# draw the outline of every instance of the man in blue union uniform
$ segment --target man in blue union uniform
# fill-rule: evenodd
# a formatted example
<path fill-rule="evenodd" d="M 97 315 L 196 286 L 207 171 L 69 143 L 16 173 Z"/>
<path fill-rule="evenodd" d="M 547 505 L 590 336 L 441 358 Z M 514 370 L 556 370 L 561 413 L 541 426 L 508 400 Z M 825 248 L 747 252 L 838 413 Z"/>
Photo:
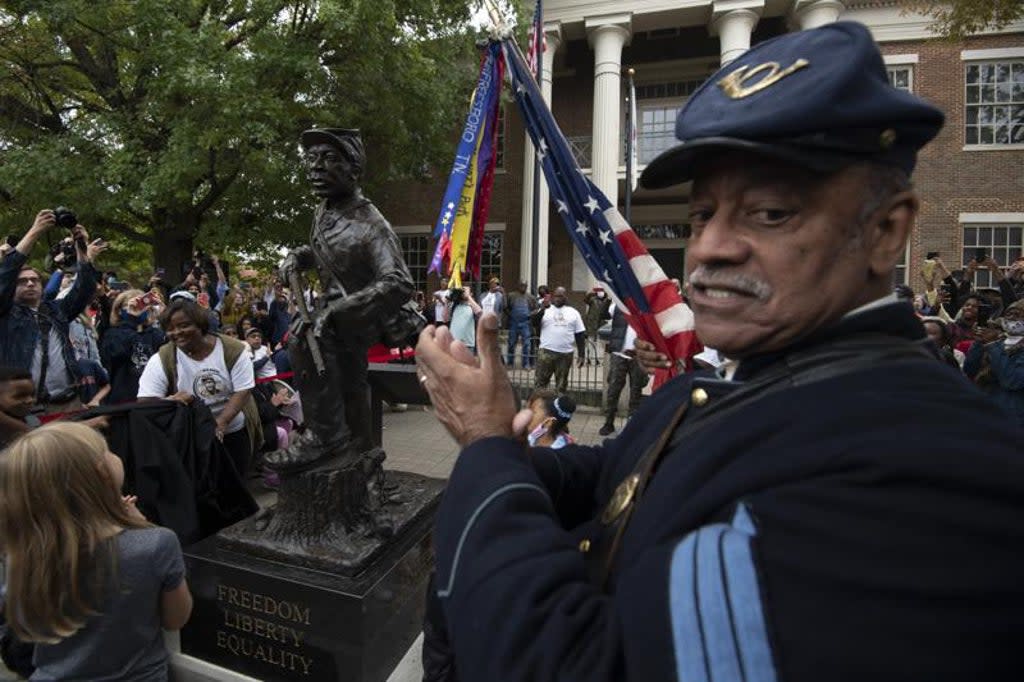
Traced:
<path fill-rule="evenodd" d="M 684 375 L 665 385 L 643 405 L 619 436 L 600 447 L 526 449 L 521 437 L 524 421 L 500 362 L 494 318 L 480 321 L 478 364 L 443 329 L 423 331 L 416 355 L 440 419 L 464 448 L 451 476 L 436 523 L 436 600 L 453 650 L 454 676 L 461 680 L 655 680 L 712 681 L 1019 680 L 1024 613 L 1024 435 L 959 374 L 936 359 L 910 306 L 886 294 L 919 207 L 909 181 L 918 150 L 938 133 L 944 117 L 934 107 L 889 85 L 879 51 L 863 25 L 838 23 L 761 43 L 711 77 L 680 110 L 675 133 L 682 142 L 647 166 L 642 182 L 651 189 L 693 180 L 686 270 L 698 336 L 731 360 L 716 374 Z"/>

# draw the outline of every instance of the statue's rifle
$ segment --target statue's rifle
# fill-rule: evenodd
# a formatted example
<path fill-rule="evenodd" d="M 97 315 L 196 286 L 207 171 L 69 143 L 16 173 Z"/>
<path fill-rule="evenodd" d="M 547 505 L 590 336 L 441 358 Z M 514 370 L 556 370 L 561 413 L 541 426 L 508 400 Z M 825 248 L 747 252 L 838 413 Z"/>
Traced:
<path fill-rule="evenodd" d="M 307 345 L 318 375 L 324 375 L 326 369 L 318 340 L 315 334 L 310 312 L 306 302 L 304 290 L 298 272 L 292 271 L 288 275 L 290 289 L 295 299 L 300 318 L 303 324 Z"/>

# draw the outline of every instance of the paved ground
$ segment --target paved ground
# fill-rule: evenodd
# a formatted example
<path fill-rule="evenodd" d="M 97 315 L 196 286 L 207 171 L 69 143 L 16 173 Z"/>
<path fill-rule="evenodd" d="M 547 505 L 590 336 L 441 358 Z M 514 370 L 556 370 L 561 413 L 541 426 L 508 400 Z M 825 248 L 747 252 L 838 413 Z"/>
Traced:
<path fill-rule="evenodd" d="M 389 469 L 405 470 L 436 477 L 447 478 L 454 464 L 458 451 L 457 446 L 428 408 L 417 406 L 409 406 L 408 411 L 396 413 L 385 412 L 383 440 L 387 458 L 384 466 Z M 604 422 L 604 417 L 594 408 L 580 407 L 570 422 L 570 432 L 577 441 L 584 444 L 598 444 L 603 438 L 597 433 Z M 620 428 L 623 419 L 618 421 Z"/>

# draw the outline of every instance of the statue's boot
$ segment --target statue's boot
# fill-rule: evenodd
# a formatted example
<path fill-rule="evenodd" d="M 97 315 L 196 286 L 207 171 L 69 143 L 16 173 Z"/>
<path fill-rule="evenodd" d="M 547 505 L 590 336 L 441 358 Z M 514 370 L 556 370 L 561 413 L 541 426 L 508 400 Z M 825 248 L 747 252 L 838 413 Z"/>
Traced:
<path fill-rule="evenodd" d="M 351 450 L 350 440 L 346 438 L 327 443 L 316 435 L 313 429 L 307 429 L 291 442 L 288 448 L 274 451 L 265 455 L 264 460 L 265 465 L 272 470 L 281 473 L 296 472 L 310 468 L 322 460 L 331 456 L 345 453 Z"/>

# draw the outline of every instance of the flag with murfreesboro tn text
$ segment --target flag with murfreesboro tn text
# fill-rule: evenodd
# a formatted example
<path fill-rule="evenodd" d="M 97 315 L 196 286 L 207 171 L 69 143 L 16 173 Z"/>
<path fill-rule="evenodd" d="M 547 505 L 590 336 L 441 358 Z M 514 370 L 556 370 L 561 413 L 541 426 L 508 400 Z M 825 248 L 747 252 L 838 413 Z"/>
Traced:
<path fill-rule="evenodd" d="M 640 338 L 653 343 L 658 350 L 672 359 L 673 371 L 656 374 L 656 386 L 675 373 L 676 361 L 683 360 L 689 370 L 693 357 L 701 348 L 694 331 L 694 313 L 684 304 L 676 286 L 667 276 L 617 209 L 583 172 L 545 102 L 518 47 L 512 39 L 506 38 L 501 43 L 515 98 L 543 169 L 551 196 L 573 242 L 594 275 L 627 315 L 627 319 Z"/>
<path fill-rule="evenodd" d="M 459 143 L 434 233 L 437 244 L 429 269 L 429 273 L 444 274 L 449 277 L 451 287 L 461 287 L 464 273 L 479 278 L 484 230 L 488 215 L 495 168 L 500 97 L 504 73 L 504 64 L 499 43 L 490 43 L 483 58 L 478 81 Z"/>

